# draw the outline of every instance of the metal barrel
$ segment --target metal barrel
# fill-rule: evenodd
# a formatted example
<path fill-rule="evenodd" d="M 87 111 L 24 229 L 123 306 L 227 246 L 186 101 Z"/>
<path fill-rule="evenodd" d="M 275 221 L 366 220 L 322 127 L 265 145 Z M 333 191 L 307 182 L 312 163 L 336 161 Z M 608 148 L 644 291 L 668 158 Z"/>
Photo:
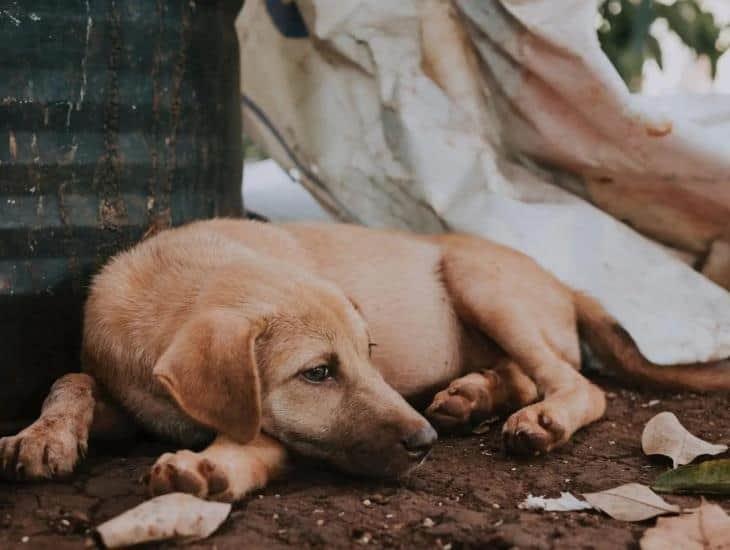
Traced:
<path fill-rule="evenodd" d="M 82 303 L 90 276 L 111 255 L 155 231 L 199 218 L 241 214 L 242 138 L 240 120 L 238 50 L 234 21 L 243 1 L 157 0 L 6 1 L 0 9 L 0 421 L 37 414 L 38 404 L 56 376 L 78 368 Z"/>

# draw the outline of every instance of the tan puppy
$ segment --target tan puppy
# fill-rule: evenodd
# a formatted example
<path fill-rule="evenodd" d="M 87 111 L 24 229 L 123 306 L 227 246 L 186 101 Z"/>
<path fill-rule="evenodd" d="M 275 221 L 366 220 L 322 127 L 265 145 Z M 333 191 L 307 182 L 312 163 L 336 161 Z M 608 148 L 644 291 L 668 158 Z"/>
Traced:
<path fill-rule="evenodd" d="M 16 436 L 0 440 L 0 469 L 6 478 L 33 479 L 68 475 L 85 451 L 89 433 L 110 436 L 126 430 L 129 418 L 147 431 L 186 447 L 211 444 L 200 453 L 187 450 L 161 456 L 149 474 L 152 493 L 180 490 L 217 499 L 237 500 L 283 470 L 287 449 L 328 461 L 347 471 L 383 476 L 400 476 L 422 462 L 437 437 L 433 427 L 409 403 L 432 401 L 425 414 L 441 429 L 457 429 L 495 413 L 510 413 L 503 430 L 507 450 L 523 453 L 544 453 L 567 441 L 575 431 L 601 417 L 606 406 L 602 391 L 579 374 L 580 352 L 577 327 L 595 352 L 605 361 L 643 380 L 692 389 L 730 389 L 730 365 L 657 368 L 644 361 L 629 338 L 589 299 L 571 291 L 527 257 L 483 239 L 462 235 L 420 236 L 341 225 L 300 224 L 277 226 L 248 221 L 212 220 L 164 232 L 115 257 L 95 279 L 86 307 L 83 352 L 84 374 L 68 374 L 54 385 L 38 420 Z"/>

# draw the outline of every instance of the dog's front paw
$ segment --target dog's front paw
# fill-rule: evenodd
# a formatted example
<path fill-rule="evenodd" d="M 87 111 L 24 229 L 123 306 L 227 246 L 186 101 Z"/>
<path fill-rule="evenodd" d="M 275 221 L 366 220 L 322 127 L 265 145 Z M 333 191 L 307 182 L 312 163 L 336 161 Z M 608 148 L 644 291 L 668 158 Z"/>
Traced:
<path fill-rule="evenodd" d="M 229 493 L 230 484 L 227 476 L 223 470 L 208 459 L 199 454 L 187 450 L 183 450 L 175 453 L 167 453 L 161 456 L 152 467 L 147 480 L 148 489 L 152 495 L 157 495 L 174 492 L 184 492 L 203 498 L 228 501 L 234 499 Z"/>
<path fill-rule="evenodd" d="M 537 455 L 547 453 L 567 441 L 570 435 L 564 427 L 562 422 L 555 413 L 550 411 L 545 402 L 541 402 L 523 408 L 511 415 L 504 425 L 502 433 L 506 451 L 513 454 L 522 455 Z"/>
<path fill-rule="evenodd" d="M 441 431 L 454 431 L 468 429 L 472 423 L 488 416 L 494 412 L 495 405 L 493 393 L 496 385 L 491 374 L 472 373 L 452 381 L 448 388 L 436 394 L 431 404 L 425 411 L 426 417 Z"/>
<path fill-rule="evenodd" d="M 14 436 L 5 437 L 0 439 L 0 477 L 10 480 L 38 480 L 63 477 L 72 473 L 77 462 L 86 453 L 86 440 L 82 441 L 73 433 L 67 430 L 57 428 L 53 422 L 40 420 Z"/>

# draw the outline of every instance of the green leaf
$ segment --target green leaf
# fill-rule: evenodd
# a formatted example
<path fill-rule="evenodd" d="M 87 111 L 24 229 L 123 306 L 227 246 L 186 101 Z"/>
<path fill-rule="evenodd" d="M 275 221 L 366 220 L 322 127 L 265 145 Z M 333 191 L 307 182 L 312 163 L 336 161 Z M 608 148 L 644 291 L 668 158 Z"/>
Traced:
<path fill-rule="evenodd" d="M 704 462 L 700 464 L 683 466 L 666 472 L 658 477 L 652 487 L 656 492 L 675 493 L 685 493 L 730 495 L 730 459 L 718 459 Z"/>
<path fill-rule="evenodd" d="M 703 10 L 696 0 L 677 0 L 674 4 L 666 5 L 656 2 L 655 9 L 657 16 L 665 19 L 673 32 L 677 34 L 684 43 L 698 55 L 706 55 L 710 61 L 712 76 L 715 76 L 718 59 L 725 52 L 717 47 L 718 41 L 722 28 L 716 22 L 711 12 Z"/>
<path fill-rule="evenodd" d="M 647 50 L 645 54 L 645 58 L 653 57 L 656 61 L 660 69 L 663 69 L 663 62 L 662 51 L 659 43 L 654 36 L 650 35 L 647 38 L 646 46 Z"/>
<path fill-rule="evenodd" d="M 654 0 L 603 0 L 599 6 L 599 13 L 602 20 L 598 28 L 598 35 L 602 48 L 631 89 L 636 90 L 640 88 L 643 65 L 646 59 L 654 58 L 661 67 L 663 59 L 660 46 L 649 30 L 655 19 L 664 19 L 670 30 L 674 33 L 698 56 L 706 56 L 710 63 L 712 76 L 715 76 L 718 60 L 727 49 L 719 47 L 719 37 L 725 27 L 718 23 L 711 12 L 703 8 L 702 3 L 697 0 L 677 0 L 671 4 Z"/>

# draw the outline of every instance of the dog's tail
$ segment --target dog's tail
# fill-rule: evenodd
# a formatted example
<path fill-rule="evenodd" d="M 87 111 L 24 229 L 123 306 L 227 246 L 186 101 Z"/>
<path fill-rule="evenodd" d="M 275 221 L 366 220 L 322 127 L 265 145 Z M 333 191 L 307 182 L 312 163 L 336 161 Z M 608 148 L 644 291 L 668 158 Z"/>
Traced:
<path fill-rule="evenodd" d="M 702 392 L 715 391 L 730 391 L 730 359 L 698 364 L 691 364 L 667 366 L 652 363 L 643 356 L 631 337 L 605 310 L 596 300 L 576 291 L 575 296 L 579 334 L 581 339 L 591 350 L 601 364 L 643 385 L 666 389 Z"/>

